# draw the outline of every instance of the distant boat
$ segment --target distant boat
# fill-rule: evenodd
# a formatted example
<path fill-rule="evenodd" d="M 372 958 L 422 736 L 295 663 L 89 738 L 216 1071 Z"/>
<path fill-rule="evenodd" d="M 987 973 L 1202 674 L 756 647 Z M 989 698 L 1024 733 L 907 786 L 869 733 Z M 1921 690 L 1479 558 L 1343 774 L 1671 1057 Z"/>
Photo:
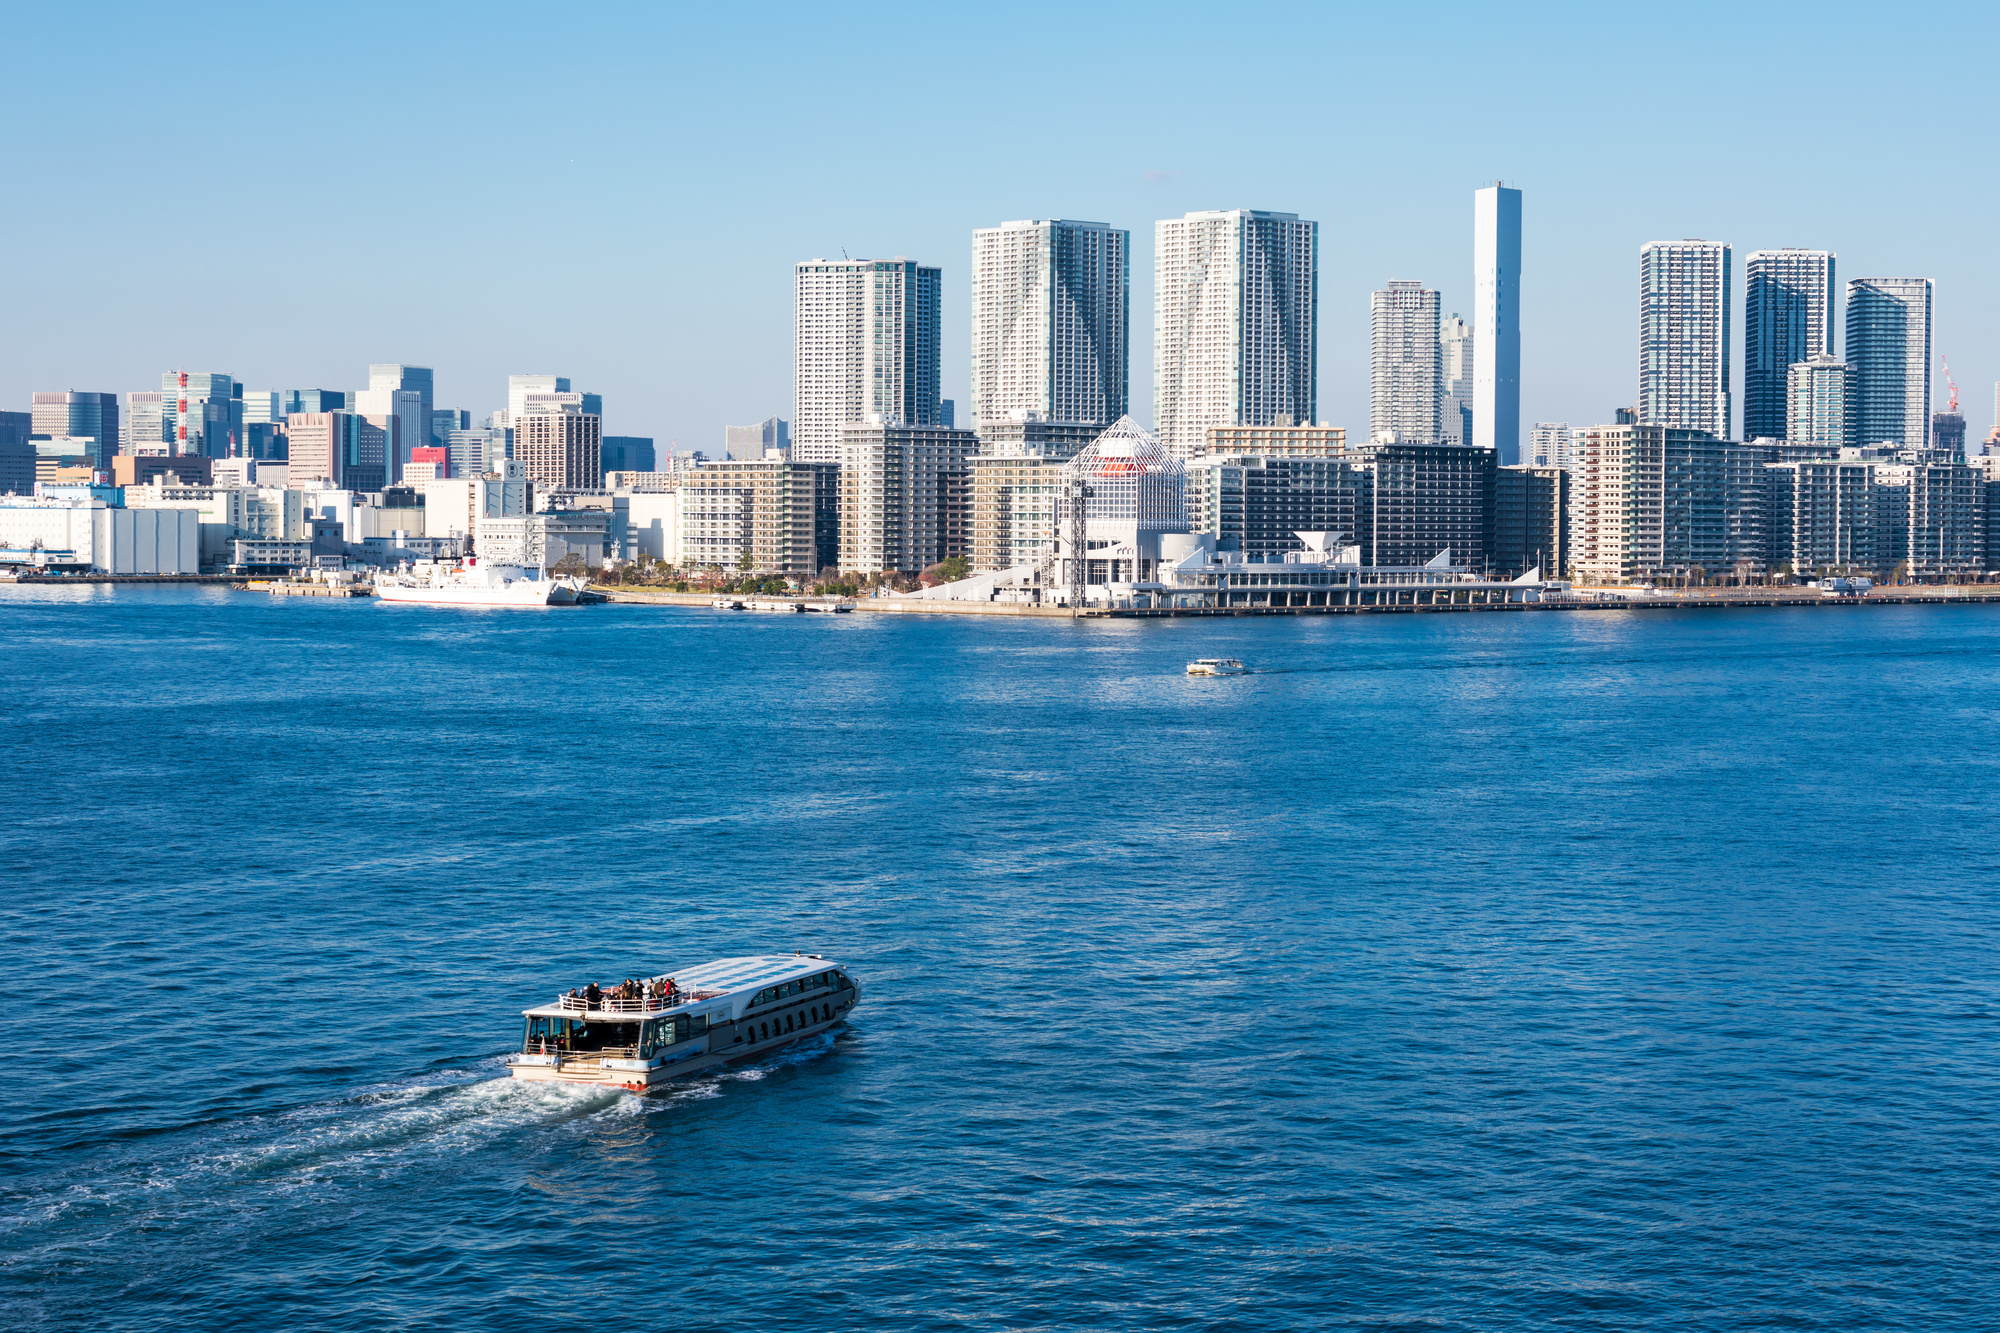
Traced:
<path fill-rule="evenodd" d="M 440 605 L 533 607 L 574 604 L 587 581 L 581 579 L 550 577 L 540 570 L 500 564 L 485 564 L 472 557 L 456 568 L 428 561 L 419 563 L 411 572 L 379 574 L 374 582 L 376 596 L 385 601 Z"/>
<path fill-rule="evenodd" d="M 1232 658 L 1197 659 L 1187 664 L 1186 673 L 1191 676 L 1214 676 L 1247 674 L 1248 669 L 1240 660 Z"/>

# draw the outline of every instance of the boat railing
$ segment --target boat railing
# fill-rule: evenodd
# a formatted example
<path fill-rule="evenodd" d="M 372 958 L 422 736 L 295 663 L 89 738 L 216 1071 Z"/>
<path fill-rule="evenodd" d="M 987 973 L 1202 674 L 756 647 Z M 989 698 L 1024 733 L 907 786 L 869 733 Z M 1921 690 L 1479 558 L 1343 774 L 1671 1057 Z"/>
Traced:
<path fill-rule="evenodd" d="M 718 990 L 690 991 L 676 989 L 672 992 L 637 996 L 624 996 L 607 991 L 601 993 L 594 1008 L 584 994 L 559 994 L 558 1007 L 565 1011 L 583 1013 L 605 1012 L 616 1013 L 643 1013 L 667 1009 L 686 1003 L 714 998 L 724 993 Z"/>

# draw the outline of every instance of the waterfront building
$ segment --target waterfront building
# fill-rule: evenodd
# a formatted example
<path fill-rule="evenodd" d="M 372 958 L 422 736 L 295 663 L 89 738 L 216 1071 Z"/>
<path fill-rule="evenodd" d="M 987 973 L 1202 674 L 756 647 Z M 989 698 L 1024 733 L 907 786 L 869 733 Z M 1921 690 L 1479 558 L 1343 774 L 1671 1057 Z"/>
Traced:
<path fill-rule="evenodd" d="M 318 413 L 296 413 L 287 417 L 290 484 L 322 483 L 325 488 L 361 491 L 378 491 L 388 484 L 388 432 L 357 413 L 338 411 Z"/>
<path fill-rule="evenodd" d="M 1439 331 L 1441 404 L 1440 409 L 1440 430 L 1442 442 L 1470 445 L 1474 442 L 1473 427 L 1475 335 L 1471 324 L 1455 312 L 1441 322 Z"/>
<path fill-rule="evenodd" d="M 1790 365 L 1787 374 L 1787 407 L 1782 429 L 1770 438 L 1781 438 L 1793 446 L 1844 446 L 1850 442 L 1850 423 L 1847 413 L 1849 370 L 1847 364 L 1830 355 L 1818 355 Z M 1765 438 L 1762 434 L 1750 438 Z"/>
<path fill-rule="evenodd" d="M 1569 424 L 1565 422 L 1538 422 L 1533 425 L 1530 436 L 1529 462 L 1536 467 L 1553 467 L 1566 468 L 1574 465 L 1572 434 Z"/>
<path fill-rule="evenodd" d="M 1275 558 L 1304 547 L 1300 532 L 1333 533 L 1344 543 L 1365 543 L 1369 534 L 1374 471 L 1370 466 L 1345 458 L 1209 454 L 1186 465 L 1188 525 L 1192 531 L 1215 536 L 1221 547 L 1255 558 Z"/>
<path fill-rule="evenodd" d="M 740 461 L 755 461 L 770 457 L 773 449 L 789 455 L 791 444 L 789 423 L 774 416 L 751 426 L 725 426 L 725 458 Z"/>
<path fill-rule="evenodd" d="M 140 453 L 159 454 L 167 451 L 167 427 L 163 414 L 163 394 L 158 391 L 135 391 L 126 393 L 124 409 L 121 418 L 121 438 L 120 453 Z"/>
<path fill-rule="evenodd" d="M 820 571 L 817 535 L 818 489 L 827 475 L 820 466 L 774 458 L 716 461 L 683 476 L 678 487 L 676 516 L 678 549 L 673 562 L 683 566 L 706 566 L 805 581 Z"/>
<path fill-rule="evenodd" d="M 1845 358 L 1850 369 L 1847 410 L 1850 440 L 1859 445 L 1890 443 L 1906 448 L 1925 448 L 1930 440 L 1933 281 L 1922 278 L 1863 278 L 1849 281 L 1846 288 Z"/>
<path fill-rule="evenodd" d="M 1906 463 L 1877 465 L 1874 472 L 1878 491 L 1878 517 L 1886 562 L 1905 564 L 1911 578 L 1959 581 L 1986 569 L 1986 473 L 1961 461 L 1956 463 Z"/>
<path fill-rule="evenodd" d="M 900 572 L 913 575 L 951 556 L 968 554 L 971 496 L 968 460 L 976 454 L 979 438 L 972 432 L 943 427 L 882 422 L 847 425 L 840 431 L 839 569 L 852 573 Z M 698 476 L 719 465 L 710 463 L 692 475 Z"/>
<path fill-rule="evenodd" d="M 112 506 L 90 496 L 96 488 L 82 487 L 75 498 L 0 497 L 0 552 L 34 553 L 33 564 L 112 574 L 193 574 L 199 571 L 199 517 L 189 508 L 139 509 Z"/>
<path fill-rule="evenodd" d="M 1493 532 L 1491 548 L 1491 569 L 1494 577 L 1518 577 L 1537 569 L 1545 580 L 1565 578 L 1571 561 L 1568 543 L 1571 480 L 1569 471 L 1563 466 L 1510 465 L 1497 468 L 1494 475 Z"/>
<path fill-rule="evenodd" d="M 1155 345 L 1155 416 L 1161 441 L 1172 456 L 1185 460 L 1202 452 L 1209 427 L 1306 423 L 1316 418 L 1318 224 L 1287 213 L 1227 209 L 1156 222 Z"/>
<path fill-rule="evenodd" d="M 1835 355 L 1834 307 L 1836 256 L 1827 250 L 1786 248 L 1751 252 L 1745 262 L 1743 439 L 1787 438 L 1792 366 Z"/>
<path fill-rule="evenodd" d="M 603 436 L 600 443 L 600 459 L 602 468 L 606 471 L 652 472 L 655 466 L 654 440 L 649 437 Z"/>
<path fill-rule="evenodd" d="M 1667 577 L 1746 577 L 1764 571 L 1767 550 L 1763 519 L 1762 450 L 1718 438 L 1709 432 L 1647 424 L 1614 424 L 1577 429 L 1572 532 L 1574 560 L 1580 580 L 1615 585 Z"/>
<path fill-rule="evenodd" d="M 1188 532 L 1184 462 L 1170 454 L 1159 438 L 1125 416 L 1062 466 L 1055 517 L 1055 559 L 1068 559 L 1066 518 L 1075 488 L 1088 488 L 1082 503 L 1086 546 L 1084 583 L 1145 582 L 1155 577 L 1161 557 L 1161 541 L 1164 534 Z"/>
<path fill-rule="evenodd" d="M 232 561 L 232 542 L 244 538 L 279 540 L 297 539 L 303 528 L 303 491 L 258 485 L 189 484 L 160 478 L 148 484 L 123 488 L 121 501 L 126 509 L 193 510 L 198 518 L 198 565 L 205 570 L 218 570 Z"/>
<path fill-rule="evenodd" d="M 1725 244 L 1692 239 L 1682 242 L 1649 242 L 1641 251 L 1638 417 L 1640 423 L 1709 433 L 1719 438 L 1727 436 L 1732 418 L 1730 363 L 1731 249 Z"/>
<path fill-rule="evenodd" d="M 1092 423 L 1100 430 L 1127 413 L 1129 374 L 1129 232 L 1100 223 L 1055 219 L 1012 221 L 973 233 L 971 428 L 984 439 L 987 425 L 1025 411 L 1052 420 Z"/>
<path fill-rule="evenodd" d="M 1371 434 L 1391 430 L 1413 442 L 1435 443 L 1440 437 L 1441 377 L 1440 294 L 1412 281 L 1390 281 L 1385 288 L 1371 294 Z"/>
<path fill-rule="evenodd" d="M 109 470 L 121 438 L 118 394 L 112 393 L 67 391 L 38 391 L 31 394 L 31 432 L 34 436 L 75 441 L 91 440 L 89 448 L 76 444 L 70 452 L 90 454 L 95 468 Z"/>
<path fill-rule="evenodd" d="M 528 478 L 538 488 L 597 488 L 601 483 L 601 416 L 584 411 L 583 394 L 548 394 L 527 395 L 524 412 L 513 418 L 513 457 L 524 465 Z"/>
<path fill-rule="evenodd" d="M 230 375 L 224 373 L 171 371 L 162 373 L 162 412 L 168 449 L 174 454 L 200 454 L 212 458 L 229 456 L 234 452 L 235 436 L 241 424 L 241 388 Z"/>
<path fill-rule="evenodd" d="M 474 547 L 483 562 L 546 570 L 553 568 L 573 554 L 590 569 L 598 569 L 615 553 L 611 545 L 612 514 L 602 509 L 556 510 L 502 517 L 480 517 L 475 522 Z"/>
<path fill-rule="evenodd" d="M 983 453 L 967 460 L 971 486 L 970 561 L 973 573 L 994 572 L 1054 558 L 1056 492 L 1061 483 L 1062 465 L 1075 451 L 1058 456 L 1019 451 L 1006 453 Z"/>
<path fill-rule="evenodd" d="M 919 428 L 939 426 L 941 270 L 899 257 L 893 260 L 811 260 L 795 265 L 795 321 L 796 375 L 791 457 L 798 462 L 840 463 L 843 428 L 872 421 Z"/>
<path fill-rule="evenodd" d="M 1522 241 L 1521 191 L 1496 184 L 1475 191 L 1474 228 L 1474 330 L 1472 434 L 1469 443 L 1495 452 L 1501 464 L 1520 462 L 1520 296 Z"/>
<path fill-rule="evenodd" d="M 1763 476 L 1768 542 L 1767 565 L 1772 572 L 1808 576 L 1830 571 L 1876 571 L 1886 568 L 1878 523 L 1878 502 L 1874 465 L 1865 461 L 1832 459 L 1791 461 L 1765 464 Z"/>
<path fill-rule="evenodd" d="M 1496 453 L 1489 449 L 1433 443 L 1408 442 L 1386 437 L 1354 448 L 1348 456 L 1368 466 L 1373 474 L 1368 526 L 1361 538 L 1364 563 L 1386 566 L 1423 565 L 1449 549 L 1453 563 L 1476 568 L 1491 557 Z"/>

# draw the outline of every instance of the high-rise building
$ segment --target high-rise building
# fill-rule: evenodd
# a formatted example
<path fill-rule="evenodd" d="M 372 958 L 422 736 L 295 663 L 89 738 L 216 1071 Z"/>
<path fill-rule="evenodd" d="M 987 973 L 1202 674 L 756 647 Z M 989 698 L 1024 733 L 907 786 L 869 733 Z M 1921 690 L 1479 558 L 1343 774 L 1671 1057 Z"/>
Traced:
<path fill-rule="evenodd" d="M 1930 447 L 1939 454 L 1962 461 L 1966 455 L 1967 424 L 1963 415 L 1955 411 L 1932 413 Z"/>
<path fill-rule="evenodd" d="M 725 457 L 740 460 L 760 460 L 766 457 L 766 451 L 772 449 L 789 450 L 791 446 L 789 424 L 783 419 L 774 416 L 751 426 L 725 426 Z"/>
<path fill-rule="evenodd" d="M 199 454 L 212 458 L 231 456 L 239 444 L 242 419 L 242 389 L 228 373 L 173 371 L 162 374 L 162 414 L 168 448 L 172 454 Z"/>
<path fill-rule="evenodd" d="M 1731 248 L 1725 244 L 1694 239 L 1646 244 L 1641 252 L 1638 418 L 1641 423 L 1707 432 L 1719 438 L 1728 436 L 1732 417 L 1730 367 Z"/>
<path fill-rule="evenodd" d="M 166 451 L 167 428 L 162 414 L 163 394 L 157 391 L 135 391 L 126 393 L 124 410 L 121 420 L 121 453 L 139 454 L 144 453 L 156 454 Z"/>
<path fill-rule="evenodd" d="M 1744 374 L 1742 438 L 1785 438 L 1789 409 L 1789 371 L 1796 364 L 1834 355 L 1834 286 L 1836 257 L 1831 251 L 1789 248 L 1751 252 L 1745 264 Z"/>
<path fill-rule="evenodd" d="M 462 409 L 442 409 L 433 407 L 430 412 L 430 442 L 433 446 L 448 447 L 450 435 L 454 431 L 470 428 L 470 411 Z"/>
<path fill-rule="evenodd" d="M 1365 443 L 1349 456 L 1369 466 L 1373 472 L 1369 526 L 1361 538 L 1365 560 L 1375 565 L 1422 566 L 1448 549 L 1452 565 L 1478 568 L 1491 557 L 1497 452 L 1486 448 L 1398 441 Z"/>
<path fill-rule="evenodd" d="M 379 491 L 388 484 L 389 434 L 357 413 L 335 411 L 320 413 L 290 413 L 286 421 L 289 449 L 287 485 L 296 487 L 316 481 L 336 490 Z"/>
<path fill-rule="evenodd" d="M 601 467 L 605 472 L 618 471 L 649 473 L 655 471 L 655 441 L 650 437 L 602 436 L 600 448 Z"/>
<path fill-rule="evenodd" d="M 1767 561 L 1770 570 L 1804 576 L 1826 570 L 1876 570 L 1886 566 L 1878 543 L 1877 520 L 1878 505 L 1873 482 L 1874 466 L 1868 462 L 1827 459 L 1766 464 L 1763 469 L 1768 548 Z"/>
<path fill-rule="evenodd" d="M 108 471 L 119 447 L 120 437 L 118 394 L 112 393 L 65 391 L 32 393 L 31 410 L 31 432 L 33 436 L 54 439 L 88 439 L 93 442 L 87 450 L 95 457 L 95 468 Z"/>
<path fill-rule="evenodd" d="M 1172 456 L 1183 460 L 1201 455 L 1209 426 L 1310 423 L 1316 416 L 1318 224 L 1287 213 L 1227 209 L 1156 221 L 1155 344 L 1155 415 L 1160 440 Z"/>
<path fill-rule="evenodd" d="M 391 447 L 390 480 L 400 480 L 403 465 L 409 461 L 413 449 L 431 444 L 431 408 L 434 375 L 429 368 L 392 364 L 372 364 L 369 368 L 369 388 L 356 394 L 354 408 L 389 433 Z"/>
<path fill-rule="evenodd" d="M 529 402 L 529 409 L 514 419 L 513 457 L 524 466 L 528 478 L 539 489 L 595 489 L 601 484 L 601 417 L 583 412 L 581 401 L 549 405 L 553 410 L 536 410 L 538 404 Z M 549 397 L 567 397 L 571 395 L 545 395 Z"/>
<path fill-rule="evenodd" d="M 975 431 L 1016 411 L 1039 412 L 1047 419 L 1108 425 L 1126 413 L 1129 375 L 1129 232 L 1100 223 L 1065 220 L 1022 220 L 974 231 L 972 269 L 972 371 L 971 426 Z"/>
<path fill-rule="evenodd" d="M 1468 445 L 1473 444 L 1474 360 L 1474 332 L 1471 324 L 1455 312 L 1441 322 L 1439 333 L 1441 394 L 1440 425 L 1441 438 L 1446 442 Z"/>
<path fill-rule="evenodd" d="M 925 427 L 938 425 L 941 294 L 941 270 L 899 257 L 892 260 L 811 260 L 795 265 L 796 368 L 792 458 L 801 463 L 841 463 L 841 431 L 849 425 L 874 423 Z"/>
<path fill-rule="evenodd" d="M 687 566 L 713 566 L 805 580 L 818 572 L 821 564 L 816 533 L 820 487 L 832 484 L 833 469 L 779 459 L 721 460 L 689 473 L 678 486 L 678 533 L 675 563 Z"/>
<path fill-rule="evenodd" d="M 1843 446 L 1849 444 L 1848 391 L 1849 373 L 1847 364 L 1831 355 L 1817 355 L 1789 365 L 1787 376 L 1787 409 L 1781 435 L 1770 436 L 1768 432 L 1755 438 L 1781 438 L 1794 445 Z"/>
<path fill-rule="evenodd" d="M 1475 191 L 1474 282 L 1473 432 L 1470 444 L 1495 451 L 1502 465 L 1520 462 L 1520 295 L 1522 240 L 1521 191 L 1497 184 Z"/>
<path fill-rule="evenodd" d="M 1384 289 L 1372 293 L 1371 435 L 1391 430 L 1412 443 L 1431 443 L 1440 440 L 1441 360 L 1439 293 L 1413 281 L 1390 281 Z"/>
<path fill-rule="evenodd" d="M 296 389 L 284 392 L 283 409 L 286 416 L 296 413 L 320 413 L 351 410 L 353 405 L 347 392 L 318 389 Z"/>
<path fill-rule="evenodd" d="M 1577 428 L 1572 531 L 1574 561 L 1581 580 L 1614 584 L 1663 577 L 1743 577 L 1763 571 L 1767 550 L 1763 519 L 1763 450 L 1721 439 L 1709 432 L 1647 424 L 1617 424 Z"/>
<path fill-rule="evenodd" d="M 503 427 L 479 427 L 451 431 L 447 441 L 450 463 L 450 475 L 454 478 L 472 478 L 488 473 L 503 471 L 502 464 L 511 458 L 513 430 Z"/>
<path fill-rule="evenodd" d="M 1574 466 L 1573 437 L 1569 424 L 1564 422 L 1537 422 L 1532 426 L 1530 438 L 1530 463 L 1536 467 L 1570 468 Z"/>
<path fill-rule="evenodd" d="M 1850 369 L 1848 410 L 1850 441 L 1863 446 L 1889 442 L 1908 449 L 1928 446 L 1931 404 L 1933 282 L 1926 278 L 1862 278 L 1849 281 L 1846 288 L 1845 357 Z"/>
<path fill-rule="evenodd" d="M 1537 568 L 1544 578 L 1564 578 L 1570 562 L 1568 543 L 1571 473 L 1561 466 L 1509 465 L 1496 469 L 1492 548 L 1492 574 L 1498 577 L 1519 577 Z"/>
<path fill-rule="evenodd" d="M 1334 533 L 1339 543 L 1366 544 L 1370 527 L 1369 516 L 1373 471 L 1351 458 L 1211 454 L 1186 465 L 1186 485 L 1191 530 L 1211 534 L 1243 554 L 1269 560 L 1306 547 L 1300 532 Z"/>
<path fill-rule="evenodd" d="M 32 412 L 0 411 L 0 494 L 33 495 L 37 453 L 32 441 Z"/>

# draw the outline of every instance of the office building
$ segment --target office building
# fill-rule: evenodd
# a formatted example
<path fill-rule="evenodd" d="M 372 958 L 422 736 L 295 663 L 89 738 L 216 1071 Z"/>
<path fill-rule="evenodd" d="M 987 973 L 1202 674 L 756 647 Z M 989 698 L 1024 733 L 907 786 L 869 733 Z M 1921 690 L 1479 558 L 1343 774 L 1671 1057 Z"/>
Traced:
<path fill-rule="evenodd" d="M 0 495 L 14 494 L 31 497 L 34 488 L 36 451 L 31 439 L 33 432 L 31 412 L 0 411 Z"/>
<path fill-rule="evenodd" d="M 1333 533 L 1336 544 L 1364 544 L 1370 525 L 1373 470 L 1352 460 L 1326 456 L 1293 458 L 1246 455 L 1211 454 L 1186 464 L 1187 520 L 1191 531 L 1213 535 L 1223 550 L 1233 550 L 1253 559 L 1271 559 L 1306 548 L 1300 532 Z"/>
<path fill-rule="evenodd" d="M 290 447 L 288 485 L 308 488 L 315 481 L 327 489 L 358 491 L 379 491 L 388 484 L 389 438 L 386 430 L 357 413 L 335 412 L 290 414 L 287 419 L 287 435 Z"/>
<path fill-rule="evenodd" d="M 1440 293 L 1425 289 L 1419 281 L 1390 281 L 1385 289 L 1372 293 L 1371 434 L 1393 431 L 1408 442 L 1433 443 L 1440 440 L 1441 374 Z"/>
<path fill-rule="evenodd" d="M 1926 278 L 1863 278 L 1849 281 L 1846 288 L 1845 357 L 1849 370 L 1847 409 L 1850 441 L 1860 445 L 1888 443 L 1905 448 L 1925 448 L 1930 440 L 1933 282 Z"/>
<path fill-rule="evenodd" d="M 1577 428 L 1574 435 L 1577 464 L 1573 478 L 1572 554 L 1580 581 L 1615 585 L 1664 578 L 1747 578 L 1766 569 L 1767 546 L 1763 512 L 1763 450 L 1721 439 L 1711 433 L 1649 424 L 1617 424 Z"/>
<path fill-rule="evenodd" d="M 89 446 L 75 444 L 68 446 L 70 454 L 90 454 L 95 468 L 108 471 L 121 439 L 118 394 L 112 393 L 66 391 L 32 393 L 31 412 L 31 434 L 53 440 L 92 441 Z"/>
<path fill-rule="evenodd" d="M 583 412 L 582 395 L 531 395 L 527 410 L 513 420 L 513 458 L 524 466 L 527 477 L 537 488 L 596 489 L 602 481 L 601 446 L 601 416 Z M 557 403 L 537 402 L 536 397 L 574 399 Z"/>
<path fill-rule="evenodd" d="M 971 499 L 968 460 L 976 453 L 978 441 L 974 433 L 934 425 L 856 424 L 841 430 L 839 568 L 850 573 L 901 572 L 911 576 L 953 555 L 967 554 Z M 700 477 L 719 464 L 709 463 L 689 476 Z M 801 437 L 794 447 L 794 456 L 805 443 Z"/>
<path fill-rule="evenodd" d="M 1474 393 L 1473 376 L 1475 335 L 1471 324 L 1455 312 L 1441 322 L 1439 333 L 1440 359 L 1440 431 L 1443 442 L 1469 445 L 1473 443 L 1473 411 Z"/>
<path fill-rule="evenodd" d="M 1652 242 L 1641 248 L 1638 416 L 1640 423 L 1706 432 L 1719 438 L 1728 436 L 1732 418 L 1730 362 L 1731 249 L 1725 244 L 1692 239 L 1680 242 Z"/>
<path fill-rule="evenodd" d="M 548 374 L 533 373 L 509 376 L 508 407 L 504 413 L 494 413 L 488 420 L 489 426 L 511 426 L 513 418 L 536 409 L 530 402 L 531 396 L 541 394 L 565 395 L 572 392 L 569 378 Z M 586 414 L 602 416 L 602 395 L 582 392 L 577 400 Z"/>
<path fill-rule="evenodd" d="M 685 476 L 677 488 L 678 553 L 668 558 L 681 566 L 710 566 L 804 581 L 815 576 L 821 568 L 816 530 L 820 485 L 831 482 L 831 468 L 775 458 L 717 461 Z"/>
<path fill-rule="evenodd" d="M 1347 448 L 1346 428 L 1319 424 L 1245 426 L 1212 426 L 1206 432 L 1204 453 L 1208 455 L 1252 455 L 1287 458 L 1313 458 L 1344 454 Z"/>
<path fill-rule="evenodd" d="M 1830 355 L 1817 355 L 1788 366 L 1786 416 L 1779 434 L 1769 438 L 1780 438 L 1793 445 L 1840 447 L 1851 443 L 1847 411 L 1849 372 L 1847 364 Z"/>
<path fill-rule="evenodd" d="M 1569 424 L 1560 422 L 1536 422 L 1530 432 L 1529 462 L 1532 466 L 1567 468 L 1574 465 L 1573 437 Z"/>
<path fill-rule="evenodd" d="M 791 446 L 789 423 L 774 416 L 754 425 L 742 426 L 725 426 L 725 459 L 755 461 L 766 458 L 770 450 L 789 451 Z"/>
<path fill-rule="evenodd" d="M 504 460 L 490 472 L 416 483 L 424 499 L 426 536 L 476 539 L 478 521 L 483 518 L 516 518 L 528 515 L 530 504 L 526 474 L 519 464 Z"/>
<path fill-rule="evenodd" d="M 321 413 L 351 410 L 354 405 L 350 400 L 351 396 L 348 392 L 319 389 L 294 389 L 283 393 L 283 409 L 286 416 L 296 413 Z"/>
<path fill-rule="evenodd" d="M 215 467 L 223 460 L 213 460 L 197 455 L 149 455 L 121 455 L 114 459 L 111 474 L 112 485 L 120 487 L 148 486 L 164 480 L 179 485 L 212 485 Z"/>
<path fill-rule="evenodd" d="M 200 454 L 210 458 L 229 457 L 235 452 L 243 414 L 241 388 L 230 375 L 221 373 L 172 371 L 162 373 L 162 413 L 168 450 L 175 454 Z"/>
<path fill-rule="evenodd" d="M 938 423 L 948 428 L 955 427 L 955 400 L 941 397 L 939 406 Z"/>
<path fill-rule="evenodd" d="M 414 449 L 431 445 L 433 429 L 434 376 L 431 368 L 396 364 L 370 364 L 368 396 L 357 395 L 357 409 L 373 419 L 392 413 L 399 422 L 393 442 L 397 448 L 391 476 L 400 480 L 402 466 L 409 461 Z M 395 395 L 413 394 L 414 400 Z"/>
<path fill-rule="evenodd" d="M 841 463 L 843 428 L 860 423 L 929 428 L 939 424 L 941 270 L 899 257 L 893 260 L 809 260 L 795 266 L 796 380 L 791 432 L 793 461 L 811 463 Z"/>
<path fill-rule="evenodd" d="M 446 445 L 450 458 L 450 476 L 467 478 L 501 470 L 501 464 L 511 458 L 512 430 L 501 427 L 477 427 L 450 432 Z"/>
<path fill-rule="evenodd" d="M 600 445 L 600 460 L 603 471 L 625 471 L 650 473 L 655 470 L 655 442 L 651 437 L 603 436 Z"/>
<path fill-rule="evenodd" d="M 1494 475 L 1494 496 L 1490 570 L 1494 578 L 1515 578 L 1536 570 L 1545 579 L 1565 579 L 1570 561 L 1568 543 L 1571 472 L 1560 466 L 1511 465 L 1498 468 Z"/>
<path fill-rule="evenodd" d="M 124 411 L 121 418 L 121 453 L 137 453 L 156 454 L 166 452 L 168 434 L 163 412 L 163 393 L 156 391 L 134 391 L 126 393 Z"/>
<path fill-rule="evenodd" d="M 1059 220 L 1017 220 L 974 231 L 972 266 L 972 368 L 971 429 L 983 435 L 986 424 L 1025 410 L 1052 420 L 1096 423 L 1101 429 L 1127 413 L 1129 371 L 1129 232 L 1100 223 Z"/>
<path fill-rule="evenodd" d="M 282 424 L 285 415 L 284 406 L 284 392 L 275 390 L 259 391 L 244 390 L 239 394 L 243 404 L 242 421 L 244 425 L 263 424 Z"/>
<path fill-rule="evenodd" d="M 1785 438 L 1789 418 L 1790 368 L 1796 364 L 1834 356 L 1834 307 L 1836 257 L 1831 251 L 1789 248 L 1751 252 L 1745 263 L 1744 367 L 1742 439 Z"/>
<path fill-rule="evenodd" d="M 1305 423 L 1316 418 L 1318 224 L 1290 214 L 1238 209 L 1195 213 L 1156 222 L 1154 406 L 1159 438 L 1171 455 L 1184 460 L 1201 454 L 1209 427 Z"/>
<path fill-rule="evenodd" d="M 1832 459 L 1769 463 L 1762 468 L 1768 546 L 1766 563 L 1772 573 L 1811 576 L 1829 572 L 1874 572 L 1887 568 L 1877 520 L 1878 502 L 1873 463 Z"/>
<path fill-rule="evenodd" d="M 1520 297 L 1522 241 L 1521 191 L 1496 184 L 1475 191 L 1474 228 L 1474 325 L 1472 445 L 1495 451 L 1501 464 L 1520 462 Z"/>

